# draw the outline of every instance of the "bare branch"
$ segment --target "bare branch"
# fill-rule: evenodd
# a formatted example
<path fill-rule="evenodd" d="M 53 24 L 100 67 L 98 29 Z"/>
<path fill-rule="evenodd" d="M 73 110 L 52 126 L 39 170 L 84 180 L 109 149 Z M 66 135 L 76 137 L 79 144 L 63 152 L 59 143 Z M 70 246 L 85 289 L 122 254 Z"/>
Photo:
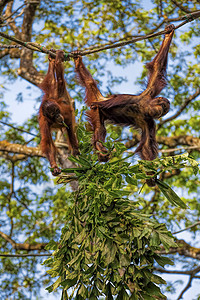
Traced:
<path fill-rule="evenodd" d="M 13 125 L 6 122 L 0 121 L 1 124 L 2 122 L 2 124 L 10 127 L 21 132 L 22 132 L 26 133 L 35 137 L 38 137 L 39 135 L 34 134 L 30 132 L 14 126 Z"/>
<path fill-rule="evenodd" d="M 193 247 L 187 243 L 183 240 L 182 239 L 180 240 L 177 239 L 175 240 L 178 246 L 179 247 L 174 247 L 170 248 L 168 252 L 167 253 L 163 246 L 162 248 L 161 246 L 161 250 L 158 251 L 159 254 L 175 254 L 177 253 L 182 256 L 189 257 L 195 259 L 200 260 L 200 248 Z"/>
<path fill-rule="evenodd" d="M 191 275 L 188 282 L 186 286 L 180 294 L 178 298 L 177 299 L 177 300 L 182 299 L 183 294 L 188 290 L 191 286 L 192 281 L 196 273 L 200 272 L 200 266 L 195 269 L 191 271 Z"/>
<path fill-rule="evenodd" d="M 31 256 L 35 257 L 50 256 L 52 255 L 49 253 L 44 254 L 42 253 L 43 254 L 35 253 L 37 254 L 32 253 L 28 254 L 8 254 L 0 253 L 0 257 L 31 257 Z"/>
<path fill-rule="evenodd" d="M 186 150 L 195 150 L 200 151 L 200 146 L 191 146 L 189 147 L 185 147 L 175 148 L 169 149 L 159 150 L 159 152 L 164 153 L 168 153 L 177 151 Z"/>
<path fill-rule="evenodd" d="M 2 0 L 0 4 L 0 15 L 2 15 L 3 10 L 6 5 L 13 0 Z"/>
<path fill-rule="evenodd" d="M 41 157 L 45 157 L 42 153 L 39 147 L 28 147 L 24 145 L 16 144 L 12 144 L 4 140 L 5 141 L 0 141 L 0 151 L 4 151 L 13 153 L 22 154 L 33 157 L 34 156 Z"/>
<path fill-rule="evenodd" d="M 27 80 L 35 85 L 39 85 L 43 79 L 43 75 L 37 71 L 35 67 L 33 65 L 33 51 L 30 50 L 26 48 L 23 48 L 21 52 L 20 63 L 20 67 L 18 70 L 18 74 L 23 78 Z M 32 2 L 28 4 L 25 8 L 24 13 L 21 36 L 22 41 L 30 42 L 31 41 L 32 31 L 32 26 L 34 19 L 37 7 L 40 1 L 36 2 Z"/>
<path fill-rule="evenodd" d="M 171 270 L 167 270 L 160 268 L 155 268 L 154 270 L 161 273 L 174 274 L 186 275 L 190 275 L 189 280 L 186 286 L 180 294 L 178 298 L 177 299 L 177 300 L 181 299 L 183 295 L 191 286 L 192 281 L 195 277 L 195 279 L 200 279 L 200 276 L 194 274 L 198 274 L 196 273 L 200 272 L 200 266 L 198 266 L 198 267 L 192 270 L 187 271 Z"/>
<path fill-rule="evenodd" d="M 193 281 L 193 276 L 191 276 L 190 275 L 189 280 L 187 284 L 183 290 L 180 294 L 178 298 L 177 299 L 177 300 L 182 299 L 183 294 L 191 287 L 192 279 Z"/>
<path fill-rule="evenodd" d="M 9 49 L 4 49 L 6 50 L 1 50 L 0 53 L 0 59 L 6 56 L 7 55 L 9 55 Z"/>
<path fill-rule="evenodd" d="M 13 248 L 14 248 L 16 243 L 7 235 L 4 233 L 0 231 L 0 236 L 5 240 L 10 243 Z"/>
<path fill-rule="evenodd" d="M 154 268 L 154 270 L 160 273 L 173 274 L 187 275 L 191 275 L 193 271 L 193 270 L 188 271 L 172 270 L 167 270 L 160 268 Z M 195 276 L 195 278 L 200 279 L 200 276 Z M 195 271 L 196 273 L 196 268 L 194 269 Z"/>
<path fill-rule="evenodd" d="M 4 239 L 11 244 L 12 248 L 18 250 L 24 250 L 28 251 L 39 250 L 44 250 L 44 249 L 47 244 L 48 243 L 36 243 L 32 244 L 28 243 L 17 243 L 7 235 L 4 233 L 0 231 L 0 236 Z"/>
<path fill-rule="evenodd" d="M 28 5 L 25 3 L 23 4 L 17 8 L 17 9 L 4 19 L 4 21 L 8 20 L 8 19 L 12 18 L 12 16 L 18 12 L 23 6 Z M 22 15 L 22 12 L 19 12 L 21 13 L 17 16 Z"/>
<path fill-rule="evenodd" d="M 13 19 L 13 22 L 10 22 L 9 25 L 11 29 L 12 29 L 14 33 L 17 38 L 21 38 L 21 34 L 18 27 L 16 25 Z M 9 18 L 10 14 L 11 16 L 12 14 L 13 1 L 12 1 L 7 5 L 4 17 L 5 19 Z M 4 24 L 3 25 L 4 27 Z"/>
<path fill-rule="evenodd" d="M 3 157 L 7 160 L 9 160 L 14 163 L 14 162 L 27 159 L 27 156 L 22 154 L 13 155 L 9 155 L 9 153 L 7 152 L 0 151 L 0 157 Z"/>
<path fill-rule="evenodd" d="M 187 230 L 194 227 L 198 225 L 200 225 L 200 221 L 197 222 L 183 229 L 172 233 L 173 234 L 177 234 Z"/>
<path fill-rule="evenodd" d="M 162 125 L 173 120 L 179 116 L 192 100 L 193 100 L 198 96 L 200 95 L 200 89 L 198 89 L 195 93 L 186 99 L 185 99 L 184 103 L 180 106 L 179 110 L 172 116 L 167 119 L 160 121 L 159 125 L 158 123 L 158 128 Z"/>
<path fill-rule="evenodd" d="M 186 13 L 191 13 L 191 11 L 186 8 L 176 1 L 175 0 L 171 0 L 172 2 L 173 3 L 181 10 Z"/>
<path fill-rule="evenodd" d="M 179 145 L 182 145 L 195 147 L 200 148 L 200 138 L 195 137 L 191 136 L 184 135 L 167 137 L 158 135 L 157 137 L 157 141 L 159 145 L 160 144 L 168 146 L 169 148 L 176 147 Z M 140 140 L 140 135 L 138 134 L 133 134 L 132 139 L 127 141 L 125 144 L 126 148 L 129 149 L 137 145 L 137 144 Z M 163 152 L 167 150 L 162 150 Z"/>
<path fill-rule="evenodd" d="M 172 147 L 176 147 L 178 145 L 195 146 L 200 147 L 200 138 L 195 137 L 191 136 L 183 135 L 179 135 L 181 136 L 176 136 L 168 137 L 158 136 L 157 138 L 157 142 L 160 144 L 167 145 L 165 146 Z"/>

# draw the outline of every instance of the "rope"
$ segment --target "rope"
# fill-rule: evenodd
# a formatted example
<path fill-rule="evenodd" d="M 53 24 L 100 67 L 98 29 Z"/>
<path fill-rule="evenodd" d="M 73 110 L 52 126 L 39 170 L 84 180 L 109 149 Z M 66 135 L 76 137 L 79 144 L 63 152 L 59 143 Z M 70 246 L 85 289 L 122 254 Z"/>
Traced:
<path fill-rule="evenodd" d="M 56 54 L 53 52 L 52 52 L 39 44 L 31 42 L 24 42 L 12 36 L 9 36 L 9 35 L 2 32 L 0 32 L 0 36 L 1 36 L 12 41 L 16 43 L 33 51 L 36 51 L 48 54 L 51 54 L 52 57 L 56 57 Z"/>
<path fill-rule="evenodd" d="M 123 46 L 143 40 L 158 36 L 166 33 L 165 29 L 156 33 L 151 34 L 134 38 L 130 40 L 122 42 L 116 42 L 115 44 L 111 45 L 98 47 L 98 48 L 84 51 L 80 51 L 80 55 L 82 56 L 94 53 L 105 50 L 119 47 Z M 177 26 L 175 26 L 175 29 L 177 29 L 189 22 L 190 22 L 200 17 L 200 10 L 195 12 L 194 12 L 181 17 L 177 20 L 186 20 Z M 72 54 L 69 55 L 72 56 Z M 95 46 L 93 47 L 95 48 Z"/>
<path fill-rule="evenodd" d="M 8 49 L 17 48 L 21 48 L 21 46 L 19 45 L 6 45 L 0 44 L 0 49 Z"/>
<path fill-rule="evenodd" d="M 149 34 L 144 36 L 140 36 L 129 40 L 127 41 L 120 42 L 116 42 L 113 44 L 100 46 L 100 47 L 95 46 L 89 50 L 84 50 L 79 53 L 82 57 L 83 56 L 90 54 L 99 52 L 104 50 L 111 49 L 124 46 L 130 44 L 143 40 L 152 38 L 166 33 L 168 31 L 164 30 L 163 30 L 156 33 Z M 52 57 L 56 57 L 56 54 L 47 49 L 43 46 L 39 44 L 31 42 L 24 42 L 12 36 L 10 36 L 2 32 L 0 32 L 0 36 L 1 36 L 14 42 L 33 51 L 37 51 L 42 53 L 51 54 Z M 176 26 L 175 25 L 175 29 L 177 29 L 181 27 L 187 23 L 191 22 L 196 19 L 200 17 L 200 10 L 194 12 L 192 12 L 188 14 L 177 19 L 177 21 L 181 20 L 185 20 L 183 22 Z M 69 52 L 65 56 L 65 60 L 69 60 L 74 57 L 74 54 Z M 9 46 L 5 46 L 6 49 Z"/>

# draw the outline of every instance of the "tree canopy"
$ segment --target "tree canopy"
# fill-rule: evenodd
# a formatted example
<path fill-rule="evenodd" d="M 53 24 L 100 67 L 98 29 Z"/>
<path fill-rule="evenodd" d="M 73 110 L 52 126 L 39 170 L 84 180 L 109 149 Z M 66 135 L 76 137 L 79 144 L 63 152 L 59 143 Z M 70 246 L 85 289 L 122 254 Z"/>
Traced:
<path fill-rule="evenodd" d="M 194 285 L 199 282 L 200 258 L 199 231 L 200 200 L 198 164 L 200 149 L 199 124 L 200 92 L 200 70 L 199 19 L 192 16 L 200 9 L 199 1 L 165 0 L 153 1 L 107 1 L 103 0 L 89 1 L 4 0 L 0 2 L 0 63 L 1 67 L 0 158 L 1 177 L 0 182 L 0 221 L 1 299 L 32 299 L 48 297 L 44 289 L 48 289 L 53 300 L 58 297 L 57 292 L 62 293 L 62 299 L 163 299 L 187 299 L 190 292 L 198 300 L 200 296 Z M 156 34 L 164 29 L 166 24 L 178 25 L 184 21 L 185 25 L 176 29 L 169 55 L 167 74 L 168 85 L 160 94 L 171 101 L 171 111 L 157 122 L 157 140 L 159 147 L 159 157 L 152 162 L 138 160 L 134 152 L 140 139 L 140 134 L 132 128 L 124 128 L 107 124 L 108 133 L 106 146 L 112 154 L 109 163 L 99 163 L 91 144 L 91 134 L 85 117 L 84 92 L 76 80 L 73 59 L 65 62 L 67 89 L 73 98 L 76 110 L 77 132 L 81 154 L 79 158 L 70 157 L 65 137 L 59 132 L 54 136 L 59 150 L 58 161 L 63 170 L 61 178 L 52 178 L 47 160 L 41 152 L 39 145 L 40 139 L 37 115 L 42 96 L 38 87 L 48 67 L 46 49 L 63 49 L 68 54 L 77 49 L 89 52 L 82 58 L 105 95 L 111 93 L 136 94 L 144 83 L 147 72 L 145 65 L 156 55 L 163 38 L 162 34 Z M 158 179 L 156 187 L 149 187 L 144 183 L 150 170 Z M 135 41 L 138 37 L 145 37 L 151 33 L 155 36 Z M 94 48 L 102 51 L 90 53 Z M 1 33 L 6 34 L 8 38 L 2 37 Z M 21 45 L 11 38 L 21 41 Z"/>

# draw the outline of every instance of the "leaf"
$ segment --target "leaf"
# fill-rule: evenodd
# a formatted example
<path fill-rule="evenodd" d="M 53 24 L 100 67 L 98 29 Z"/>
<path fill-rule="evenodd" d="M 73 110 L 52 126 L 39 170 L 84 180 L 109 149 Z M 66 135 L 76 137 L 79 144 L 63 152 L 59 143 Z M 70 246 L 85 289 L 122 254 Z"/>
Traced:
<path fill-rule="evenodd" d="M 121 198 L 121 194 L 119 190 L 114 190 L 116 191 L 110 190 L 108 192 L 113 198 L 118 199 L 116 198 Z"/>
<path fill-rule="evenodd" d="M 79 288 L 78 291 L 78 295 L 80 295 L 84 298 L 82 299 L 86 299 L 88 295 L 87 289 L 84 285 L 83 283 Z"/>
<path fill-rule="evenodd" d="M 132 185 L 137 185 L 137 180 L 134 178 L 128 175 L 126 177 L 126 182 Z"/>
<path fill-rule="evenodd" d="M 61 284 L 65 289 L 68 289 L 73 286 L 77 283 L 77 279 L 78 279 L 77 275 L 72 279 L 67 279 L 62 281 Z"/>
<path fill-rule="evenodd" d="M 45 250 L 56 250 L 58 246 L 58 244 L 54 241 L 53 240 L 49 241 L 49 243 L 45 246 Z"/>
<path fill-rule="evenodd" d="M 116 178 L 117 177 L 113 176 L 107 181 L 106 182 L 104 185 L 104 189 L 105 188 L 111 187 Z"/>
<path fill-rule="evenodd" d="M 153 231 L 151 235 L 150 244 L 150 246 L 159 246 L 160 242 L 159 234 L 155 231 Z"/>
<path fill-rule="evenodd" d="M 158 264 L 164 268 L 164 266 L 168 264 L 169 265 L 174 265 L 173 261 L 169 259 L 170 258 L 164 256 L 160 256 L 156 254 L 154 254 L 154 258 Z"/>
<path fill-rule="evenodd" d="M 81 251 L 80 253 L 73 258 L 69 263 L 68 261 L 68 265 L 71 266 L 76 262 L 76 264 L 79 259 L 80 261 L 80 259 L 83 254 Z"/>
<path fill-rule="evenodd" d="M 86 234 L 85 229 L 83 229 L 80 234 L 77 235 L 72 242 L 73 243 L 81 244 L 81 243 L 86 236 Z"/>
<path fill-rule="evenodd" d="M 90 162 L 83 158 L 78 157 L 80 158 L 79 159 L 73 156 L 68 157 L 69 160 L 73 162 L 78 164 L 87 168 L 91 168 L 91 166 Z"/>
<path fill-rule="evenodd" d="M 79 172 L 84 172 L 88 169 L 86 168 L 80 168 L 76 167 L 78 168 L 70 168 L 62 169 L 62 172 L 67 173 L 73 173 L 78 171 Z"/>
<path fill-rule="evenodd" d="M 119 290 L 119 293 L 116 299 L 117 300 L 123 300 L 121 299 L 125 300 L 128 300 L 129 298 L 129 297 L 126 291 L 122 285 L 121 290 Z"/>
<path fill-rule="evenodd" d="M 139 179 L 146 179 L 147 177 L 147 175 L 143 173 L 138 173 L 137 175 L 136 173 L 136 178 Z"/>
<path fill-rule="evenodd" d="M 61 244 L 64 244 L 70 237 L 72 233 L 69 229 L 68 231 L 65 232 L 62 239 Z"/>
<path fill-rule="evenodd" d="M 193 157 L 188 156 L 188 160 L 193 169 L 193 170 L 195 174 L 196 175 L 199 171 L 199 163 L 192 158 Z"/>
<path fill-rule="evenodd" d="M 133 237 L 139 237 L 141 234 L 141 230 L 137 229 L 139 228 L 133 227 Z"/>
<path fill-rule="evenodd" d="M 58 288 L 59 284 L 60 286 L 61 280 L 61 275 L 56 281 L 55 283 L 54 283 L 50 286 L 45 289 L 48 290 L 49 293 L 53 291 L 57 288 Z"/>
<path fill-rule="evenodd" d="M 139 166 L 137 165 L 129 167 L 129 171 L 134 174 L 142 172 L 139 170 Z"/>
<path fill-rule="evenodd" d="M 111 286 L 110 281 L 106 286 L 106 296 L 107 294 L 106 300 L 113 300 L 113 298 L 111 290 Z"/>
<path fill-rule="evenodd" d="M 121 255 L 120 258 L 120 267 L 125 267 L 130 265 L 131 261 L 130 257 L 126 254 L 125 255 Z"/>
<path fill-rule="evenodd" d="M 155 296 L 160 297 L 158 298 L 165 300 L 163 299 L 167 299 L 161 292 L 159 287 L 154 284 L 155 283 L 150 282 L 145 290 L 150 296 Z"/>
<path fill-rule="evenodd" d="M 151 279 L 154 283 L 159 284 L 166 284 L 166 281 L 159 276 L 154 274 L 152 274 Z"/>
<path fill-rule="evenodd" d="M 167 234 L 159 233 L 159 235 L 161 242 L 165 248 L 165 249 L 169 250 L 170 247 L 177 247 L 177 245 L 174 241 L 173 238 L 169 237 Z"/>
<path fill-rule="evenodd" d="M 110 248 L 106 255 L 105 261 L 106 265 L 108 265 L 114 261 L 116 254 L 117 250 L 117 246 L 113 243 L 111 243 L 110 246 Z"/>
<path fill-rule="evenodd" d="M 156 182 L 159 188 L 164 195 L 169 201 L 171 203 L 176 206 L 178 206 L 184 209 L 188 208 L 187 207 L 187 206 L 179 197 L 166 183 L 164 183 L 157 179 Z"/>
<path fill-rule="evenodd" d="M 81 156 L 79 156 L 79 160 L 83 166 L 90 168 L 92 167 L 92 165 L 90 161 Z"/>

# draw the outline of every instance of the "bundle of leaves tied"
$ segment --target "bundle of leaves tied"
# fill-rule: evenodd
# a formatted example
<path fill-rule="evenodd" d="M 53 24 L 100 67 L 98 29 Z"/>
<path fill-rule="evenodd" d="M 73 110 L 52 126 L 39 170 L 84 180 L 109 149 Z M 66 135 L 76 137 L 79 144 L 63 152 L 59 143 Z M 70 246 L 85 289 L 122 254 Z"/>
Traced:
<path fill-rule="evenodd" d="M 70 158 L 78 167 L 64 170 L 65 174 L 59 179 L 59 183 L 66 183 L 72 180 L 78 180 L 79 186 L 78 190 L 70 194 L 71 206 L 66 211 L 66 221 L 59 243 L 52 241 L 48 244 L 47 249 L 54 250 L 53 255 L 44 262 L 51 269 L 47 272 L 53 277 L 58 277 L 54 284 L 47 288 L 50 293 L 60 286 L 63 290 L 62 299 L 97 299 L 101 296 L 107 299 L 151 299 L 155 296 L 157 300 L 166 298 L 162 294 L 158 285 L 166 282 L 154 273 L 155 262 L 163 267 L 167 264 L 173 264 L 168 258 L 160 256 L 157 252 L 162 244 L 166 250 L 176 245 L 171 234 L 166 228 L 165 224 L 160 224 L 148 215 L 141 213 L 139 201 L 131 196 L 131 187 L 138 188 L 138 180 L 149 178 L 147 174 L 150 167 L 152 172 L 157 169 L 157 173 L 185 165 L 188 161 L 196 169 L 196 162 L 185 155 L 158 160 L 154 162 L 140 162 L 133 166 L 127 159 L 123 158 L 124 146 L 116 142 L 113 156 L 109 163 L 99 163 L 95 154 L 92 154 L 86 143 L 82 143 L 82 155 L 78 158 Z M 173 205 L 185 206 L 181 199 L 165 184 L 157 182 L 164 194 Z"/>

